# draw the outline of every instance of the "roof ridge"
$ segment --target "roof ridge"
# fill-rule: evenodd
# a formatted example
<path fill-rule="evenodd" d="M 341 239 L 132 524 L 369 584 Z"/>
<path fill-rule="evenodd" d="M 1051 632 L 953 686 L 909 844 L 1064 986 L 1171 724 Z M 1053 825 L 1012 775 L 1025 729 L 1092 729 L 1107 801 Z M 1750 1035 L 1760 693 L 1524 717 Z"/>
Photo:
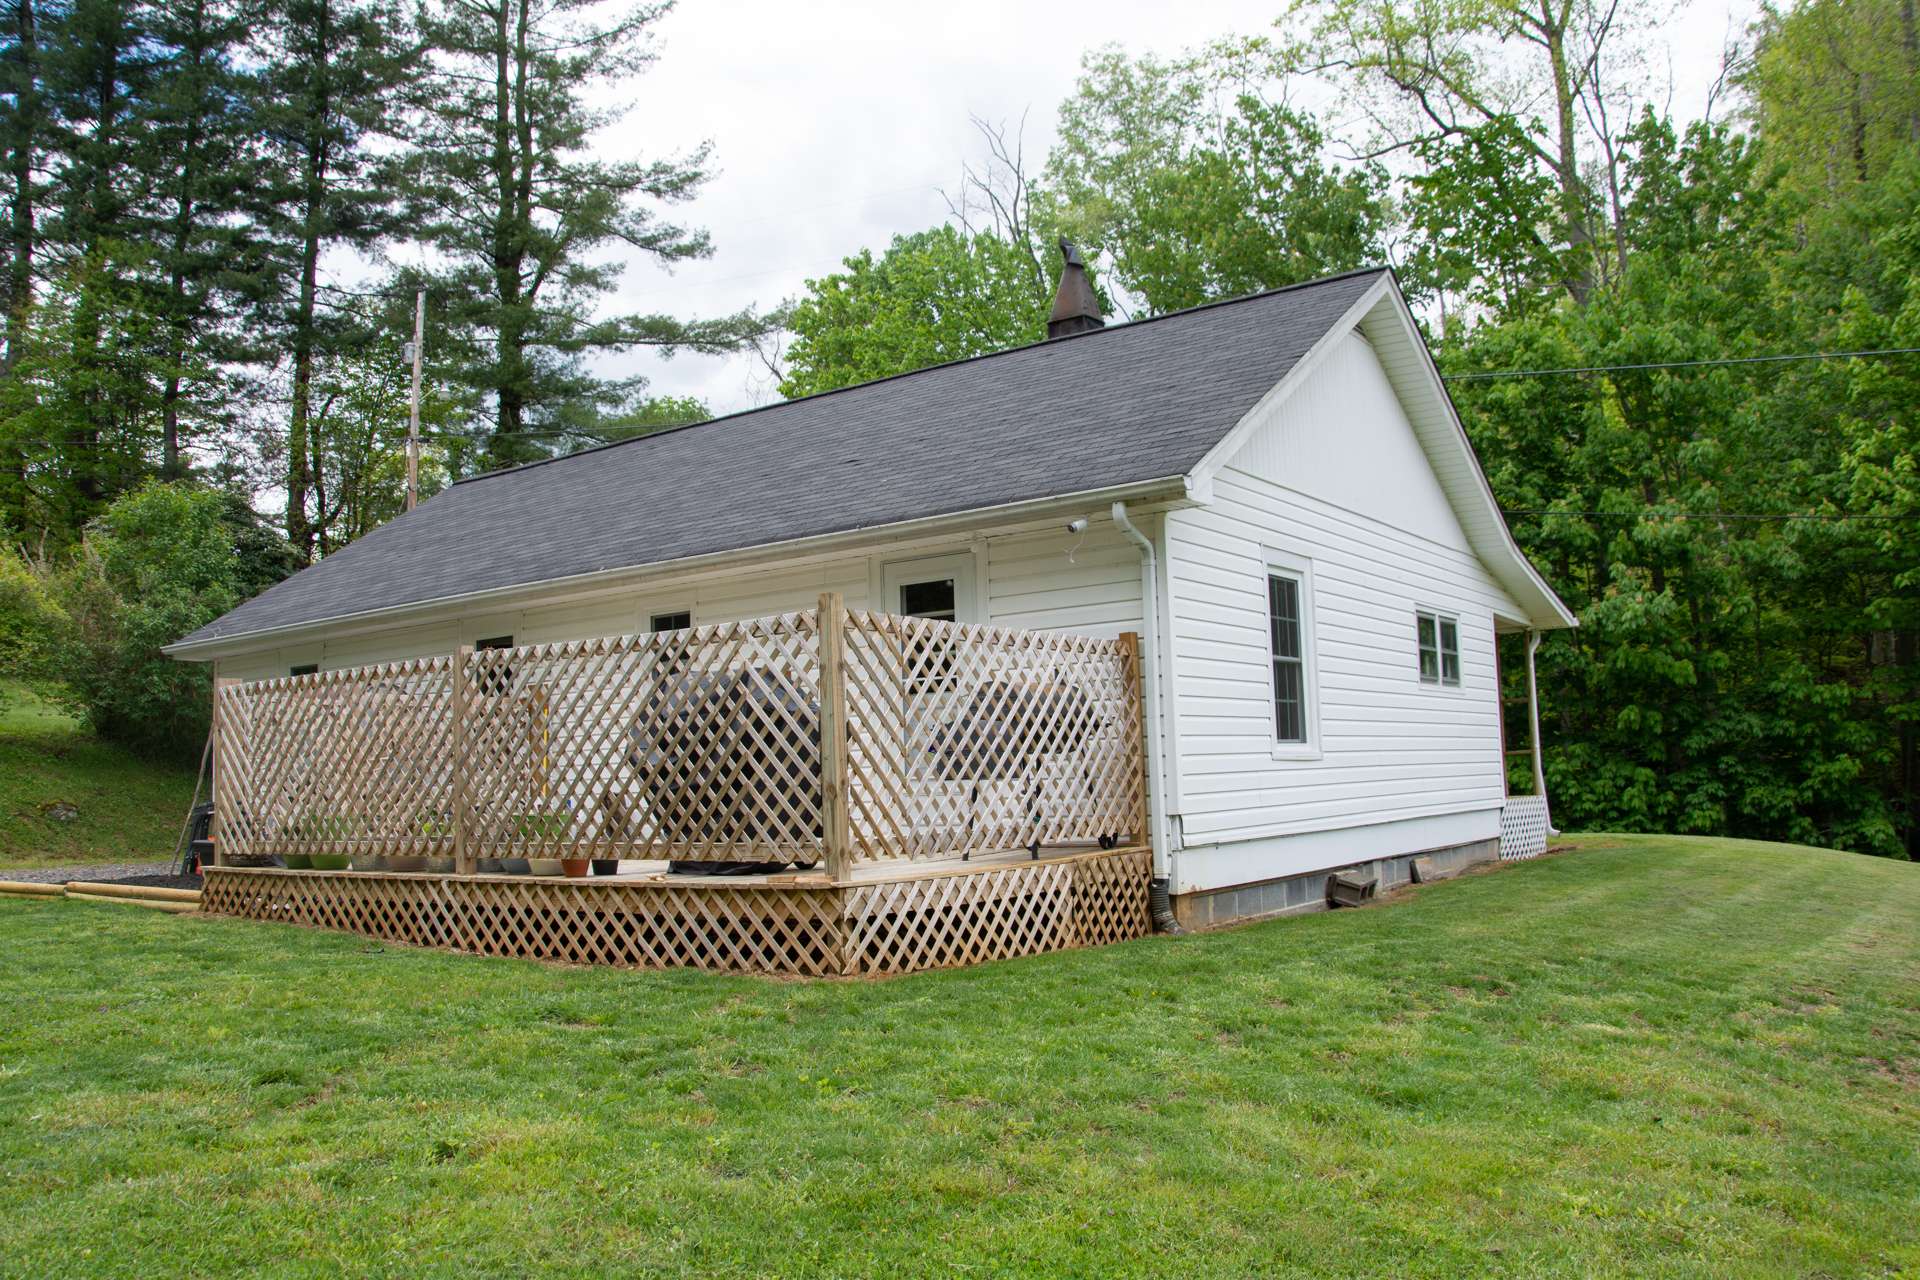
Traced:
<path fill-rule="evenodd" d="M 1126 331 L 1199 312 L 1237 305 L 1371 274 L 1393 274 L 1389 265 L 1360 268 L 1229 298 L 1217 299 L 1108 326 L 942 362 L 936 364 L 741 410 L 692 423 L 679 424 L 639 435 L 602 443 L 569 453 L 490 470 L 453 481 L 449 488 L 526 471 L 531 469 L 758 414 L 793 405 L 913 377 L 941 369 L 985 361 L 1042 347 Z"/>

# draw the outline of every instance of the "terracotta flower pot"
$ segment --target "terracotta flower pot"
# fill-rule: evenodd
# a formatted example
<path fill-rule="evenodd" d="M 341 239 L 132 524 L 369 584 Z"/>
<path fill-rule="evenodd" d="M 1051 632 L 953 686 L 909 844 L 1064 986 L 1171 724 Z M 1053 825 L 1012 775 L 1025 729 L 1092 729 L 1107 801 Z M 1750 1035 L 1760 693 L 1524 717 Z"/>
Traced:
<path fill-rule="evenodd" d="M 562 858 L 561 863 L 563 874 L 568 877 L 577 878 L 585 878 L 589 872 L 590 859 L 584 858 Z"/>

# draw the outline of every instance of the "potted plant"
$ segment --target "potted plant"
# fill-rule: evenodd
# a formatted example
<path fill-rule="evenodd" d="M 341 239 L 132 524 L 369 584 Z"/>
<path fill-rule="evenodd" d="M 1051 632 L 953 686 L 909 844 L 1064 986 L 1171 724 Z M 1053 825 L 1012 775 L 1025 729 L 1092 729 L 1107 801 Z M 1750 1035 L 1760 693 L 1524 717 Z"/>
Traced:
<path fill-rule="evenodd" d="M 526 813 L 513 816 L 515 833 L 523 848 L 530 849 L 559 839 L 568 833 L 567 815 L 556 813 Z M 576 874 L 567 870 L 565 863 L 578 861 L 582 868 L 577 874 L 585 874 L 585 860 L 530 856 L 525 859 L 528 865 L 528 873 L 537 876 L 553 876 Z"/>

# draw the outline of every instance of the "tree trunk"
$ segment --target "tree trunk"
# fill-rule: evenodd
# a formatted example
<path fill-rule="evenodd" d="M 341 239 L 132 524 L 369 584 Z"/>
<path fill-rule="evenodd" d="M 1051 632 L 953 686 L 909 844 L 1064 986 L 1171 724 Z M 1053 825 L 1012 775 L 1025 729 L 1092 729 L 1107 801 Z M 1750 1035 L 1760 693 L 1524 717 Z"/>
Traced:
<path fill-rule="evenodd" d="M 1584 306 L 1592 291 L 1591 228 L 1589 224 L 1585 185 L 1579 176 L 1574 94 L 1566 55 L 1565 36 L 1571 6 L 1556 17 L 1543 2 L 1540 17 L 1550 63 L 1554 96 L 1557 158 L 1555 165 L 1569 249 L 1580 256 L 1564 285 L 1576 305 Z"/>
<path fill-rule="evenodd" d="M 9 220 L 10 256 L 1 280 L 4 331 L 0 336 L 6 348 L 0 359 L 0 378 L 11 374 L 18 362 L 33 303 L 33 262 L 36 245 L 36 211 L 32 169 L 41 127 L 36 19 L 31 0 L 15 0 L 15 135 L 10 141 L 9 170 L 13 188 Z M 10 435 L 0 447 L 0 470 L 5 488 L 0 494 L 0 522 L 24 533 L 27 525 L 29 485 L 25 448 Z"/>
<path fill-rule="evenodd" d="M 8 161 L 13 186 L 9 233 L 11 249 L 5 280 L 5 356 L 0 361 L 0 372 L 10 372 L 19 358 L 19 342 L 31 304 L 36 211 L 33 184 L 33 163 L 40 124 L 39 111 L 37 36 L 32 0 L 17 0 L 15 19 L 16 60 L 16 131 Z"/>
<path fill-rule="evenodd" d="M 1912 86 L 1920 83 L 1920 19 L 1916 18 L 1916 0 L 1902 0 L 1901 17 L 1903 44 L 1906 55 L 1906 67 L 1910 91 Z M 1907 124 L 1910 142 L 1920 143 L 1920 100 L 1913 100 L 1909 108 Z"/>

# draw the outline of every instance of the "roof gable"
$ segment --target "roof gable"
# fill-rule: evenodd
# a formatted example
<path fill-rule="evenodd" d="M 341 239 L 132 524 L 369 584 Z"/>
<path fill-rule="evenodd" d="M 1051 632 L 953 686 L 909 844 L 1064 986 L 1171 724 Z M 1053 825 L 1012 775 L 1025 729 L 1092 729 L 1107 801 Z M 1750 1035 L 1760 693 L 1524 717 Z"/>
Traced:
<path fill-rule="evenodd" d="M 1573 628 L 1579 623 L 1515 543 L 1468 436 L 1404 298 L 1390 275 L 1381 275 L 1354 299 L 1345 315 L 1336 321 L 1245 418 L 1206 454 L 1188 476 L 1189 489 L 1205 497 L 1216 473 L 1230 462 L 1285 401 L 1295 395 L 1356 330 L 1368 340 L 1408 419 L 1432 472 L 1475 553 L 1527 616 L 1521 620 L 1541 629 Z"/>

